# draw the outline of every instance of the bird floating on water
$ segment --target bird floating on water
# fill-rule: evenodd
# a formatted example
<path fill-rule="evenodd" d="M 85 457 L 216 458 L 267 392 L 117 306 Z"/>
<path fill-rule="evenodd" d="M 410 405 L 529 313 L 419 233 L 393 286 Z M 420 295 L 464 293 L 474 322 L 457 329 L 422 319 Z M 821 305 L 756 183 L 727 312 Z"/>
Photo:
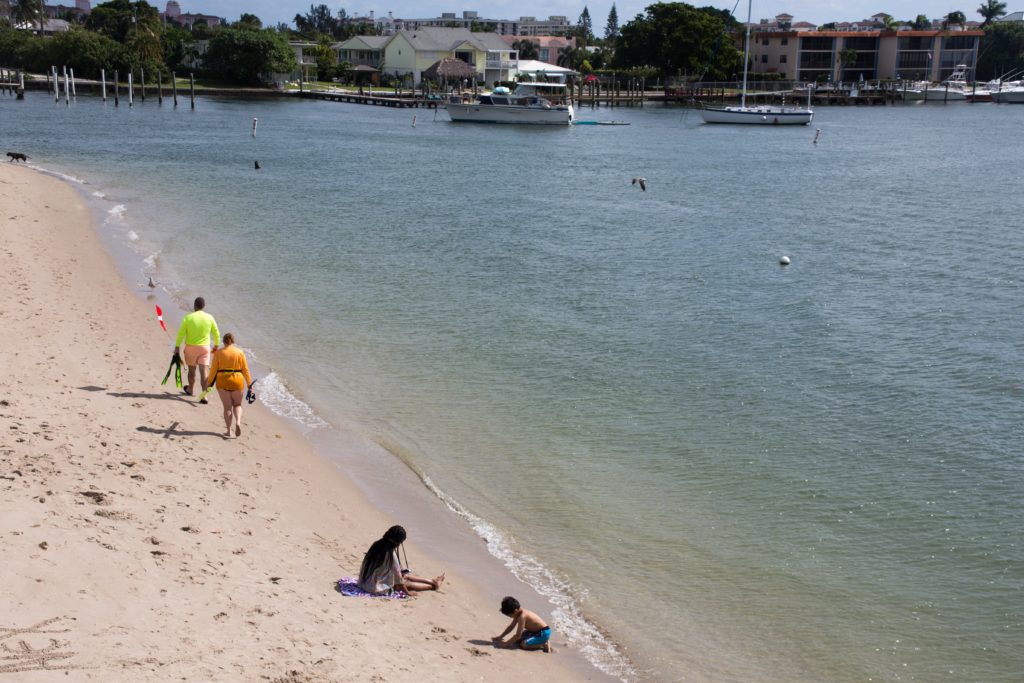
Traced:
<path fill-rule="evenodd" d="M 632 184 L 635 185 L 639 184 L 641 190 L 646 192 L 646 184 L 647 180 L 643 177 L 634 177 L 632 180 Z"/>
<path fill-rule="evenodd" d="M 261 168 L 261 164 L 260 164 L 259 160 L 255 160 L 254 165 L 255 170 L 260 170 Z"/>

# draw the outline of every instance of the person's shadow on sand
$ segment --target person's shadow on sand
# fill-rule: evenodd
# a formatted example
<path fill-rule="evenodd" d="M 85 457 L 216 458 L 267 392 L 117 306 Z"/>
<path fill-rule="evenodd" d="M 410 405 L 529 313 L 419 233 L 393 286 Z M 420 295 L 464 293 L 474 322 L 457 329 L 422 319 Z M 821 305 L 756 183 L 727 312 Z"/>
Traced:
<path fill-rule="evenodd" d="M 158 393 L 128 392 L 108 392 L 108 395 L 120 398 L 139 398 L 182 401 L 192 405 L 196 405 L 195 401 L 190 401 L 187 396 L 168 392 Z M 95 389 L 82 387 L 85 390 L 93 390 Z"/>
<path fill-rule="evenodd" d="M 218 432 L 206 431 L 180 430 L 177 428 L 180 423 L 174 421 L 170 426 L 165 429 L 143 426 L 136 427 L 137 431 L 161 435 L 165 438 L 170 438 L 174 436 L 212 436 L 224 439 L 224 434 Z"/>

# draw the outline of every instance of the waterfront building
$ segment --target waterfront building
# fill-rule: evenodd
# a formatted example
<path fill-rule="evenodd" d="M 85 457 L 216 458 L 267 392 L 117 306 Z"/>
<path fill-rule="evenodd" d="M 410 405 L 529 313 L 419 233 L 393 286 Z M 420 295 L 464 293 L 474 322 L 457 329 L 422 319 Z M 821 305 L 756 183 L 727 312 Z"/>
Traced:
<path fill-rule="evenodd" d="M 318 45 L 316 42 L 302 41 L 288 41 L 289 47 L 293 50 L 298 67 L 297 71 L 290 76 L 292 80 L 301 75 L 302 79 L 306 81 L 315 80 L 317 76 L 317 71 L 318 67 L 316 58 Z"/>
<path fill-rule="evenodd" d="M 389 39 L 384 48 L 384 58 L 380 68 L 381 72 L 404 78 L 411 77 L 413 85 L 421 83 L 423 71 L 443 58 L 457 58 L 474 67 L 480 79 L 487 83 L 512 79 L 515 74 L 518 53 L 507 45 L 497 33 L 472 32 L 465 28 L 422 27 L 414 30 L 403 29 Z"/>
<path fill-rule="evenodd" d="M 391 35 L 376 35 L 372 36 L 354 36 L 345 41 L 339 42 L 332 45 L 332 49 L 336 52 L 338 64 L 348 63 L 357 82 L 368 82 L 374 85 L 380 85 L 379 73 L 384 60 L 384 48 L 391 39 Z"/>
<path fill-rule="evenodd" d="M 825 30 L 809 31 L 787 30 L 776 25 L 762 29 L 760 25 L 752 27 L 751 52 L 752 74 L 780 74 L 787 80 L 827 82 L 845 80 L 906 79 L 940 81 L 950 76 L 957 64 L 967 65 L 969 80 L 976 66 L 980 40 L 984 33 L 980 30 L 881 30 L 875 20 L 886 15 L 877 16 L 849 30 Z M 844 64 L 843 55 L 850 55 L 851 60 Z"/>
<path fill-rule="evenodd" d="M 510 46 L 521 40 L 528 40 L 538 47 L 538 61 L 544 62 L 557 66 L 560 50 L 567 48 L 576 48 L 576 38 L 570 37 L 540 35 L 536 36 L 526 35 L 503 35 L 503 40 Z"/>
<path fill-rule="evenodd" d="M 344 41 L 333 44 L 332 48 L 337 54 L 337 63 L 349 62 L 353 67 L 362 66 L 368 66 L 378 70 L 384 62 L 384 48 L 391 39 L 390 35 L 372 36 L 355 36 Z"/>
<path fill-rule="evenodd" d="M 460 16 L 453 12 L 442 13 L 440 17 L 413 19 L 399 19 L 393 20 L 399 29 L 415 30 L 423 27 L 461 28 L 470 29 L 475 26 L 487 26 L 492 32 L 502 35 L 524 35 L 537 36 L 570 33 L 574 28 L 566 16 L 556 15 L 540 20 L 532 16 L 521 16 L 518 20 L 482 18 L 477 11 L 463 11 Z"/>

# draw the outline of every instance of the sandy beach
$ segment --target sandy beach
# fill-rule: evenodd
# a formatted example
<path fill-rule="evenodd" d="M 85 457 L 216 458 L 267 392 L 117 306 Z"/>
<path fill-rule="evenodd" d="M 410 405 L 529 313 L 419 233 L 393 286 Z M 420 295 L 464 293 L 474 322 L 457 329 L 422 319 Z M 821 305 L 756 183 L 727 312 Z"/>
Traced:
<path fill-rule="evenodd" d="M 4 290 L 0 311 L 6 338 L 0 348 L 4 391 L 0 409 L 0 681 L 387 681 L 600 680 L 571 664 L 570 655 L 497 650 L 488 641 L 507 624 L 497 610 L 501 595 L 471 583 L 412 541 L 406 545 L 418 574 L 448 573 L 444 590 L 407 600 L 344 597 L 334 590 L 334 580 L 357 573 L 363 552 L 394 520 L 372 507 L 358 488 L 281 420 L 257 404 L 246 411 L 242 438 L 224 440 L 218 399 L 204 407 L 159 380 L 167 366 L 169 342 L 154 320 L 153 306 L 131 292 L 101 244 L 84 200 L 67 183 L 25 167 L 0 163 L 0 281 Z M 167 311 L 168 327 L 174 332 L 182 311 Z"/>

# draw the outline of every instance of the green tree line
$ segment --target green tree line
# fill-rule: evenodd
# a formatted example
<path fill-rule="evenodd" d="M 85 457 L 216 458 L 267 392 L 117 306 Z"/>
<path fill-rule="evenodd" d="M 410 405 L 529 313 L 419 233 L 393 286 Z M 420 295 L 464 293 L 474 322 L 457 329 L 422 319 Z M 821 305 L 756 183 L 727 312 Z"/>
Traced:
<path fill-rule="evenodd" d="M 83 23 L 73 24 L 70 30 L 43 37 L 30 30 L 16 29 L 9 24 L 0 24 L 0 65 L 46 74 L 52 66 L 74 68 L 76 76 L 99 79 L 101 70 L 106 70 L 109 78 L 116 69 L 123 74 L 143 69 L 154 78 L 156 71 L 194 71 L 208 78 L 243 84 L 256 84 L 266 81 L 272 74 L 289 73 L 297 66 L 294 52 L 287 42 L 292 32 L 263 29 L 258 17 L 244 13 L 238 22 L 214 29 L 200 23 L 188 29 L 162 20 L 156 9 L 144 1 L 112 0 L 94 7 Z M 38 26 L 42 16 L 41 12 L 30 12 L 28 1 L 22 0 L 11 10 L 18 9 L 15 21 Z M 201 58 L 201 68 L 191 69 L 197 57 Z"/>
<path fill-rule="evenodd" d="M 0 65 L 45 73 L 51 65 L 74 67 L 76 75 L 97 79 L 101 70 L 189 71 L 196 57 L 202 58 L 201 76 L 251 85 L 265 80 L 273 73 L 290 73 L 296 66 L 294 53 L 287 43 L 290 37 L 315 42 L 319 77 L 330 78 L 337 71 L 332 42 L 377 31 L 371 23 L 354 20 L 342 9 L 333 14 L 327 5 L 310 5 L 308 13 L 295 15 L 294 28 L 284 24 L 269 29 L 253 14 L 242 14 L 237 22 L 213 29 L 199 23 L 187 29 L 161 20 L 156 9 L 143 0 L 112 0 L 97 5 L 82 25 L 75 24 L 70 31 L 45 38 L 28 31 L 0 25 Z M 728 11 L 709 7 L 696 7 L 680 2 L 657 2 L 629 21 L 621 24 L 613 2 L 601 38 L 595 37 L 590 12 L 585 4 L 571 35 L 576 38 L 576 46 L 561 49 L 556 63 L 586 73 L 604 68 L 696 80 L 734 80 L 742 68 L 742 26 Z M 1024 67 L 1024 27 L 1018 23 L 992 21 L 1006 12 L 1006 4 L 997 0 L 987 0 L 976 10 L 985 20 L 977 73 L 979 79 L 989 79 Z M 17 22 L 38 26 L 44 19 L 40 0 L 11 0 L 11 12 Z M 964 12 L 950 12 L 943 22 L 946 27 L 965 24 Z M 525 58 L 536 54 L 525 37 L 516 45 Z M 923 27 L 931 22 L 921 15 L 914 23 Z M 200 56 L 200 40 L 208 41 L 205 52 Z"/>

